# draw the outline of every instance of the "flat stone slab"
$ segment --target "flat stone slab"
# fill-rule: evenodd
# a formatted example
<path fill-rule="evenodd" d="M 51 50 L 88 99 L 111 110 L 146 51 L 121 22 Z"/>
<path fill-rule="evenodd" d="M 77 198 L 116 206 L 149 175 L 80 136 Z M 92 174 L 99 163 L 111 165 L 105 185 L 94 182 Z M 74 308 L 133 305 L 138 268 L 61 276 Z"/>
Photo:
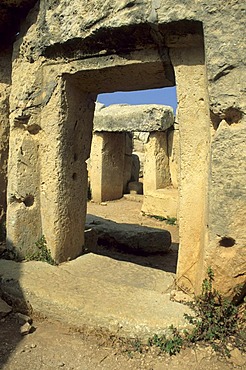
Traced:
<path fill-rule="evenodd" d="M 173 217 L 177 218 L 177 214 L 179 194 L 178 189 L 167 188 L 165 189 L 158 189 L 154 191 L 146 193 L 143 197 L 143 202 L 141 211 L 145 214 L 159 216 L 167 218 L 169 217 Z"/>
<path fill-rule="evenodd" d="M 180 328 L 188 327 L 187 321 L 183 318 L 184 313 L 190 313 L 190 309 L 186 306 L 170 300 L 170 293 L 174 288 L 175 274 L 152 268 L 89 253 L 69 262 L 56 266 L 52 266 L 46 263 L 34 261 L 19 263 L 7 260 L 0 260 L 1 282 L 1 289 L 10 296 L 13 303 L 24 301 L 31 308 L 33 312 L 78 328 L 105 328 L 118 335 L 148 337 L 153 334 L 166 332 L 171 324 Z"/>
<path fill-rule="evenodd" d="M 171 244 L 171 235 L 169 231 L 149 227 L 130 224 L 123 224 L 114 222 L 110 220 L 106 220 L 100 217 L 92 215 L 87 215 L 85 228 L 93 230 L 97 233 L 98 236 L 97 243 L 104 246 L 113 247 L 125 252 L 140 254 L 166 253 L 170 250 Z"/>
<path fill-rule="evenodd" d="M 107 107 L 101 107 L 95 111 L 94 120 L 94 132 L 100 132 L 104 131 L 109 132 L 131 132 L 138 131 L 142 132 L 165 131 L 174 124 L 174 116 L 172 107 L 157 104 L 143 105 L 114 104 Z"/>

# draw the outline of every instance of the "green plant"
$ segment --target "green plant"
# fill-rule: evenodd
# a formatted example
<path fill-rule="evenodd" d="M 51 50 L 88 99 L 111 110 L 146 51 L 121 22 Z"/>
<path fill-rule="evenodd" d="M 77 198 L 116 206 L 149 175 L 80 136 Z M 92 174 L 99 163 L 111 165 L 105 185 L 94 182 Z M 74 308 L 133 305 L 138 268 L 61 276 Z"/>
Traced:
<path fill-rule="evenodd" d="M 148 342 L 149 346 L 155 346 L 159 348 L 162 352 L 167 352 L 170 356 L 175 355 L 180 352 L 181 349 L 184 344 L 184 340 L 177 328 L 170 326 L 171 334 L 170 336 L 163 335 L 159 336 L 156 334 L 151 338 L 150 338 Z"/>
<path fill-rule="evenodd" d="M 222 296 L 217 290 L 213 288 L 214 274 L 211 268 L 208 268 L 207 275 L 202 284 L 202 294 L 194 298 L 194 302 L 189 303 L 189 305 L 193 310 L 195 314 L 193 315 L 185 315 L 186 319 L 193 325 L 193 329 L 188 333 L 186 333 L 187 340 L 192 343 L 199 341 L 209 342 L 215 350 L 224 352 L 227 355 L 229 355 L 229 351 L 227 347 L 228 337 L 238 336 L 239 324 L 238 307 L 236 306 L 230 301 Z"/>
<path fill-rule="evenodd" d="M 183 333 L 179 332 L 177 328 L 171 327 L 171 334 L 168 338 L 166 335 L 159 336 L 155 334 L 149 341 L 149 345 L 158 347 L 162 351 L 173 355 L 179 352 L 183 346 L 188 346 L 193 343 L 201 341 L 209 343 L 213 349 L 230 357 L 230 353 L 228 347 L 229 342 L 244 351 L 246 342 L 245 325 L 245 303 L 240 308 L 222 296 L 217 290 L 213 288 L 214 274 L 211 268 L 207 269 L 207 277 L 203 280 L 202 287 L 202 291 L 201 295 L 196 296 L 194 301 L 187 303 L 194 311 L 194 315 L 185 315 L 185 317 L 192 326 L 191 329 L 184 331 Z"/>
<path fill-rule="evenodd" d="M 174 217 L 170 217 L 168 215 L 165 221 L 167 224 L 172 225 L 176 225 L 177 219 Z"/>
<path fill-rule="evenodd" d="M 55 265 L 56 263 L 52 257 L 51 254 L 50 250 L 48 249 L 46 240 L 43 234 L 40 239 L 35 243 L 36 250 L 34 251 L 32 251 L 26 254 L 26 258 L 24 258 L 28 261 L 32 260 L 46 262 L 52 265 Z"/>
<path fill-rule="evenodd" d="M 166 223 L 167 224 L 172 225 L 176 225 L 177 219 L 174 217 L 168 217 L 170 216 L 165 217 L 156 215 L 151 215 L 148 217 L 154 218 L 160 221 L 165 221 Z"/>

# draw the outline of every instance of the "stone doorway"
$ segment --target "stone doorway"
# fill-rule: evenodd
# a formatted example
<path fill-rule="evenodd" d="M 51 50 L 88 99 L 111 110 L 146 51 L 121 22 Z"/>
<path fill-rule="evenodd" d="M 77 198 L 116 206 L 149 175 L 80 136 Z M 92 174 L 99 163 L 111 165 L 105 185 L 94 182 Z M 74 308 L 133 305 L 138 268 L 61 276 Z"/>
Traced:
<path fill-rule="evenodd" d="M 133 51 L 113 54 L 107 52 L 87 58 L 76 60 L 46 62 L 43 66 L 40 78 L 43 94 L 44 105 L 35 113 L 40 117 L 40 130 L 29 120 L 28 124 L 37 129 L 25 132 L 27 146 L 22 151 L 35 153 L 35 171 L 30 171 L 34 185 L 27 184 L 26 190 L 28 199 L 33 199 L 31 203 L 12 197 L 8 209 L 8 242 L 14 246 L 31 247 L 40 235 L 44 235 L 55 259 L 60 262 L 77 257 L 81 252 L 84 242 L 84 230 L 86 210 L 87 178 L 86 160 L 89 158 L 95 102 L 98 93 L 120 90 L 125 91 L 177 85 L 179 105 L 177 115 L 180 127 L 180 180 L 179 195 L 180 247 L 177 276 L 178 282 L 193 290 L 199 287 L 202 278 L 204 242 L 206 244 L 207 194 L 209 139 L 209 122 L 207 84 L 201 28 L 196 25 L 191 34 L 166 34 L 165 45 L 144 45 L 147 41 L 141 40 L 141 47 L 135 47 Z M 35 217 L 36 223 L 24 234 L 20 232 L 24 225 L 32 225 Z M 17 168 L 17 181 L 23 182 L 23 178 L 18 178 Z M 27 179 L 30 174 L 26 172 Z"/>

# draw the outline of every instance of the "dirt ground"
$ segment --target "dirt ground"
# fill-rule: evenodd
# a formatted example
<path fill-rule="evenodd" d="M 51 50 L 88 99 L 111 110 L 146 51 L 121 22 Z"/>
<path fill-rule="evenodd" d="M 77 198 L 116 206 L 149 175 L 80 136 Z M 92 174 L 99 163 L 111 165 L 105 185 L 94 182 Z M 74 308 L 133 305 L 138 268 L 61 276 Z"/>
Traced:
<path fill-rule="evenodd" d="M 143 353 L 133 350 L 126 344 L 115 338 L 108 333 L 102 333 L 99 329 L 93 332 L 79 332 L 59 322 L 51 322 L 46 318 L 33 318 L 33 332 L 22 337 L 20 333 L 20 325 L 13 313 L 0 320 L 0 369 L 7 370 L 65 369 L 76 369 L 87 370 L 102 369 L 109 370 L 126 369 L 161 370 L 165 369 L 178 370 L 195 369 L 199 370 L 212 369 L 216 370 L 241 369 L 246 369 L 246 357 L 236 349 L 232 350 L 230 359 L 220 357 L 208 346 L 196 346 L 184 349 L 177 356 L 160 355 L 158 351 L 153 349 Z M 141 203 L 124 200 L 109 202 L 103 205 L 88 202 L 88 213 L 107 218 L 117 222 L 131 223 L 166 229 L 172 233 L 173 246 L 170 261 L 173 265 L 178 252 L 178 227 L 141 215 Z"/>

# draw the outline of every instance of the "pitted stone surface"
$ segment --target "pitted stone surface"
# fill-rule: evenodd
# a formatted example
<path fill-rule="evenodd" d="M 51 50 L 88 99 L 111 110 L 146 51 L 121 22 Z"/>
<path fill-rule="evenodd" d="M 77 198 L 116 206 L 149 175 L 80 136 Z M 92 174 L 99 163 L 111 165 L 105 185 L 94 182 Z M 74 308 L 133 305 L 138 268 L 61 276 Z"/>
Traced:
<path fill-rule="evenodd" d="M 174 120 L 173 109 L 170 107 L 156 104 L 146 105 L 113 104 L 108 107 L 102 108 L 95 113 L 94 120 L 94 131 L 125 132 L 131 132 L 138 131 L 142 132 L 165 131 L 174 124 Z"/>

